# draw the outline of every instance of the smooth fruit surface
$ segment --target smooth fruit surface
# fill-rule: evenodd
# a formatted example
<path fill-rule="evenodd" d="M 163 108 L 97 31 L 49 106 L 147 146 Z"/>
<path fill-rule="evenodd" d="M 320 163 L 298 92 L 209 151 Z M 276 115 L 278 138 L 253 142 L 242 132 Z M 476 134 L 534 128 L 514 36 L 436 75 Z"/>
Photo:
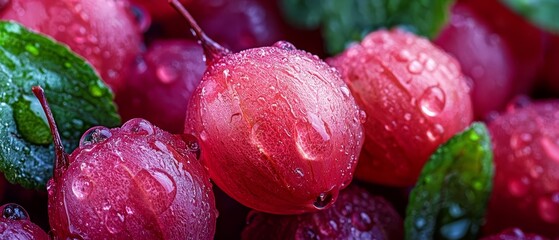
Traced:
<path fill-rule="evenodd" d="M 200 141 L 202 160 L 208 168 L 213 181 L 232 198 L 249 207 L 266 212 L 282 214 L 293 214 L 325 208 L 335 201 L 339 191 L 349 184 L 357 162 L 357 158 L 363 142 L 361 121 L 366 117 L 357 106 L 346 85 L 332 69 L 316 57 L 299 50 L 285 42 L 278 42 L 274 46 L 246 50 L 235 54 L 228 54 L 217 60 L 209 67 L 191 100 L 188 110 L 185 132 L 194 134 Z"/>
<path fill-rule="evenodd" d="M 254 211 L 250 212 L 247 218 L 247 225 L 243 231 L 242 238 L 246 240 L 253 239 L 361 239 L 395 240 L 403 239 L 403 223 L 401 218 L 390 203 L 381 196 L 376 196 L 357 186 L 350 186 L 342 191 L 337 201 L 331 208 L 314 213 L 309 213 L 297 215 L 275 215 Z"/>
<path fill-rule="evenodd" d="M 487 233 L 494 233 L 510 227 L 519 227 L 525 231 L 537 233 L 551 237 L 558 237 L 559 213 L 559 130 L 559 102 L 555 100 L 546 102 L 524 103 L 510 106 L 508 111 L 491 121 L 488 126 L 493 140 L 495 171 L 493 191 L 489 203 L 485 228 Z"/>
<path fill-rule="evenodd" d="M 10 0 L 0 11 L 0 18 L 4 20 L 14 20 L 27 27 L 52 37 L 58 41 L 66 44 L 75 52 L 83 57 L 94 66 L 104 81 L 110 86 L 113 91 L 117 92 L 123 84 L 126 70 L 140 51 L 141 36 L 138 28 L 135 24 L 129 8 L 128 1 L 98 0 L 94 1 L 86 0 Z"/>
<path fill-rule="evenodd" d="M 340 55 L 328 60 L 328 64 L 337 68 L 348 85 L 357 102 L 368 115 L 364 126 L 366 138 L 356 172 L 357 178 L 374 183 L 398 186 L 409 186 L 415 183 L 423 165 L 440 144 L 468 126 L 472 120 L 472 109 L 468 86 L 460 71 L 460 67 L 456 60 L 432 44 L 428 40 L 400 30 L 386 31 L 382 30 L 368 34 L 360 44 L 353 45 Z"/>

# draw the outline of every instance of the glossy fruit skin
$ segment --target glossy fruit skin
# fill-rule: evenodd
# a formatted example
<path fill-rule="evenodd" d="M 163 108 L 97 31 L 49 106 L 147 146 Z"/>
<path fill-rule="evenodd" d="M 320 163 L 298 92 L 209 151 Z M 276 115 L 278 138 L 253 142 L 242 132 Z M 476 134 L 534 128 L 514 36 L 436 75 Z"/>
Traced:
<path fill-rule="evenodd" d="M 189 104 L 185 126 L 185 133 L 191 133 L 199 139 L 202 152 L 202 161 L 209 168 L 210 176 L 217 186 L 234 199 L 246 206 L 260 211 L 279 214 L 293 214 L 311 211 L 327 207 L 336 199 L 339 191 L 348 185 L 352 178 L 359 152 L 363 143 L 361 122 L 365 116 L 355 103 L 346 85 L 335 71 L 316 57 L 296 49 L 290 43 L 278 42 L 274 46 L 252 49 L 226 55 L 216 61 L 209 67 Z"/>
<path fill-rule="evenodd" d="M 243 231 L 242 236 L 243 240 L 260 239 L 375 239 L 381 240 L 386 239 L 394 240 L 403 239 L 403 222 L 400 216 L 389 202 L 381 196 L 376 196 L 357 186 L 351 186 L 341 191 L 338 199 L 331 208 L 313 213 L 309 213 L 297 215 L 276 215 L 259 212 L 252 210 L 247 217 L 247 225 Z"/>
<path fill-rule="evenodd" d="M 526 233 L 521 230 L 522 229 L 516 228 L 512 228 L 505 230 L 498 234 L 483 237 L 481 240 L 547 240 L 547 238 L 534 234 Z"/>
<path fill-rule="evenodd" d="M 125 87 L 120 91 L 115 100 L 118 105 L 119 113 L 124 121 L 134 118 L 144 118 L 160 128 L 175 134 L 182 133 L 189 99 L 199 83 L 206 68 L 203 51 L 199 44 L 190 40 L 159 40 L 152 43 L 147 51 L 139 61 L 126 81 Z"/>
<path fill-rule="evenodd" d="M 8 239 L 31 240 L 48 240 L 49 236 L 41 228 L 30 221 L 27 212 L 20 206 L 16 204 L 11 203 L 0 206 L 0 213 L 3 215 L 0 215 L 0 239 Z"/>
<path fill-rule="evenodd" d="M 75 52 L 83 57 L 93 65 L 104 81 L 116 93 L 122 85 L 124 78 L 123 72 L 129 67 L 140 50 L 141 42 L 141 35 L 139 29 L 135 24 L 127 1 L 101 0 L 92 1 L 88 0 L 11 0 L 0 12 L 0 18 L 4 20 L 14 20 L 29 28 L 50 36 L 67 45 Z"/>
<path fill-rule="evenodd" d="M 441 32 L 435 40 L 435 44 L 445 50 L 459 61 L 463 73 L 472 83 L 472 88 L 471 95 L 475 119 L 484 119 L 490 112 L 502 110 L 511 99 L 513 94 L 513 88 L 515 85 L 515 71 L 513 65 L 514 61 L 507 45 L 499 35 L 493 32 L 488 23 L 467 5 L 459 2 L 453 6 L 450 22 Z"/>
<path fill-rule="evenodd" d="M 510 106 L 507 112 L 497 117 L 488 124 L 493 143 L 495 168 L 494 185 L 487 212 L 485 229 L 485 233 L 494 233 L 510 227 L 518 227 L 528 232 L 538 233 L 544 236 L 553 237 L 558 237 L 559 217 L 559 171 L 557 171 L 559 164 L 559 101 L 552 100 L 545 102 L 524 103 Z"/>
<path fill-rule="evenodd" d="M 217 211 L 207 172 L 196 158 L 196 153 L 189 150 L 193 143 L 187 144 L 180 136 L 167 133 L 142 119 L 132 119 L 119 128 L 110 129 L 102 127 L 94 127 L 84 134 L 79 147 L 70 155 L 69 166 L 59 178 L 51 179 L 47 186 L 49 194 L 49 218 L 54 236 L 60 239 L 79 237 L 83 239 L 213 239 Z"/>
<path fill-rule="evenodd" d="M 364 124 L 366 139 L 356 172 L 356 177 L 361 180 L 373 183 L 395 186 L 409 186 L 415 183 L 424 164 L 439 145 L 467 127 L 472 120 L 473 116 L 468 86 L 455 59 L 433 45 L 426 39 L 396 29 L 391 31 L 381 30 L 371 33 L 359 44 L 353 45 L 340 55 L 328 60 L 329 64 L 339 70 L 360 107 L 367 113 L 367 119 Z"/>

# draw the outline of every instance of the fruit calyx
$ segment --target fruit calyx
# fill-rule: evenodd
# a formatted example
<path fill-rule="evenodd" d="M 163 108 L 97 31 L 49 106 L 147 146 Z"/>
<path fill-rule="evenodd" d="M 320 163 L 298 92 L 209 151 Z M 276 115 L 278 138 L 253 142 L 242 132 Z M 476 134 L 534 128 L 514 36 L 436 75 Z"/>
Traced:
<path fill-rule="evenodd" d="M 33 86 L 32 91 L 39 101 L 46 115 L 47 120 L 52 134 L 55 152 L 54 170 L 54 174 L 53 178 L 57 178 L 61 177 L 63 173 L 67 168 L 69 164 L 69 157 L 65 150 L 55 121 L 45 96 L 44 91 L 40 86 Z"/>
<path fill-rule="evenodd" d="M 208 67 L 213 61 L 218 59 L 225 55 L 232 53 L 229 49 L 225 48 L 219 44 L 214 41 L 205 34 L 189 12 L 186 9 L 178 0 L 168 0 L 170 5 L 186 19 L 190 26 L 192 31 L 191 31 L 195 38 L 197 38 L 202 46 L 206 57 Z"/>

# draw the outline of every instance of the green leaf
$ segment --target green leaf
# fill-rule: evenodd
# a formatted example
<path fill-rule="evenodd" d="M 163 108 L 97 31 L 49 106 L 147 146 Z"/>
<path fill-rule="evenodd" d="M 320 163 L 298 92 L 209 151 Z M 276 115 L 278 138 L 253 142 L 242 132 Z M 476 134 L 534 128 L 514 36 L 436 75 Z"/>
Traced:
<path fill-rule="evenodd" d="M 115 126 L 120 123 L 113 100 L 113 94 L 101 80 L 89 64 L 65 47 L 46 37 L 28 30 L 16 23 L 0 21 L 0 169 L 8 180 L 29 188 L 43 187 L 53 172 L 54 153 L 50 131 L 44 112 L 31 90 L 32 86 L 39 85 L 44 88 L 67 151 L 73 150 L 78 145 L 81 134 L 94 125 Z"/>
<path fill-rule="evenodd" d="M 293 24 L 301 27 L 314 28 L 319 24 L 326 42 L 327 51 L 331 54 L 335 54 L 344 50 L 348 44 L 362 39 L 366 34 L 377 29 L 400 26 L 418 34 L 430 38 L 435 37 L 447 21 L 453 0 L 420 0 L 414 1 L 392 0 L 282 0 L 284 16 Z"/>
<path fill-rule="evenodd" d="M 559 12 L 559 0 L 501 0 L 508 6 L 526 18 L 530 21 L 542 28 L 552 32 L 559 33 L 559 21 L 557 15 Z"/>
<path fill-rule="evenodd" d="M 494 168 L 493 163 L 493 156 L 489 134 L 486 127 L 481 123 L 473 123 L 467 130 L 456 135 L 440 147 L 431 157 L 424 167 L 417 183 L 411 193 L 406 213 L 405 226 L 406 239 L 476 239 L 482 223 L 488 199 L 491 192 Z"/>

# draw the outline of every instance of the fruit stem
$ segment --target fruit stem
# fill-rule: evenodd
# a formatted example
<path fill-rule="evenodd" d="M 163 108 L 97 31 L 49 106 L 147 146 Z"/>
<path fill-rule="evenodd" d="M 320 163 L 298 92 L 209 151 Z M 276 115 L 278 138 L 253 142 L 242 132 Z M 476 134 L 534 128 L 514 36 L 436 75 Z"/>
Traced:
<path fill-rule="evenodd" d="M 178 0 L 168 0 L 171 5 L 186 19 L 189 24 L 190 24 L 193 36 L 198 39 L 204 50 L 206 57 L 207 61 L 206 62 L 209 66 L 213 61 L 222 57 L 222 56 L 232 53 L 229 49 L 225 48 L 214 41 L 205 34 L 189 12 L 185 8 Z"/>
<path fill-rule="evenodd" d="M 40 102 L 43 109 L 46 115 L 50 128 L 53 139 L 55 150 L 54 173 L 54 177 L 55 179 L 61 176 L 63 172 L 69 165 L 68 155 L 65 151 L 64 147 L 62 143 L 60 135 L 55 121 L 43 90 L 40 86 L 33 86 L 32 90 L 36 97 Z"/>

